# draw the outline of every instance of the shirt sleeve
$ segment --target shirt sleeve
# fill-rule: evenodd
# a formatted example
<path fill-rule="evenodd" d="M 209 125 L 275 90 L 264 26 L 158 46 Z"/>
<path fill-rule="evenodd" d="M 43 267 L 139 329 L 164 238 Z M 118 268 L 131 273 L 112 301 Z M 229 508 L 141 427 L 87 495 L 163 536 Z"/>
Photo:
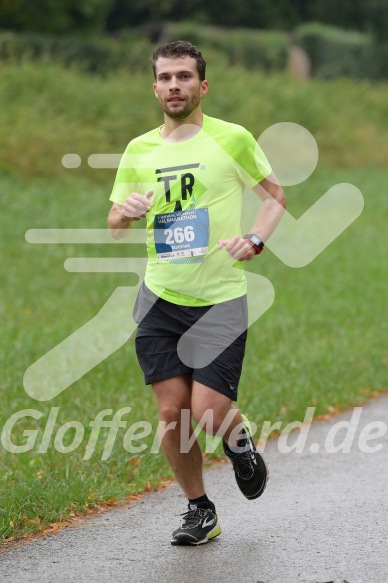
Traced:
<path fill-rule="evenodd" d="M 272 170 L 270 165 L 263 151 L 250 132 L 242 128 L 242 130 L 235 138 L 234 150 L 233 157 L 235 161 L 236 171 L 239 177 L 248 188 L 251 188 L 271 174 Z"/>
<path fill-rule="evenodd" d="M 127 197 L 133 192 L 138 192 L 138 176 L 136 170 L 136 156 L 132 152 L 132 144 L 129 143 L 121 159 L 116 175 L 110 199 L 112 202 L 123 205 Z"/>

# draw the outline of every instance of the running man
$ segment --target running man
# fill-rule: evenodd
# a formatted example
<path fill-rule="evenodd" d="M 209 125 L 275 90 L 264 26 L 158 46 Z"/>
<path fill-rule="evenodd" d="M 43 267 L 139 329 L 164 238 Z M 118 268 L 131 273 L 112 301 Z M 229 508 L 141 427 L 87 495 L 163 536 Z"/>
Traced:
<path fill-rule="evenodd" d="M 247 338 L 247 287 L 243 264 L 262 252 L 266 241 L 277 225 L 285 208 L 285 197 L 262 151 L 251 134 L 245 128 L 202 114 L 201 101 L 208 91 L 208 82 L 205 77 L 206 63 L 200 51 L 189 42 L 177 41 L 157 48 L 152 56 L 155 81 L 152 88 L 164 112 L 164 125 L 130 141 L 120 164 L 110 199 L 113 203 L 108 218 L 109 230 L 115 239 L 125 237 L 132 221 L 146 218 L 148 264 L 134 310 L 134 317 L 137 324 L 136 353 L 147 384 L 151 384 L 157 399 L 160 419 L 168 428 L 162 439 L 162 448 L 188 500 L 188 511 L 184 514 L 181 526 L 173 532 L 171 543 L 177 545 L 198 545 L 218 536 L 221 531 L 214 503 L 205 494 L 202 471 L 202 453 L 196 439 L 188 452 L 181 440 L 185 431 L 191 437 L 193 430 L 191 423 L 207 420 L 206 431 L 223 437 L 224 450 L 233 465 L 238 486 L 247 499 L 257 499 L 263 492 L 269 475 L 265 462 L 255 448 L 248 421 L 235 405 Z M 242 236 L 240 222 L 244 187 L 252 189 L 263 201 L 249 233 Z"/>

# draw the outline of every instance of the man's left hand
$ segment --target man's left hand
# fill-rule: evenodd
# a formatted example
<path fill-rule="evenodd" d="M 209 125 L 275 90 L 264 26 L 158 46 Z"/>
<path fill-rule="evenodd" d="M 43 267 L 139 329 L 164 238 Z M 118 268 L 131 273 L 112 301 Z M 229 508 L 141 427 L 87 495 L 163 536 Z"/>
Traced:
<path fill-rule="evenodd" d="M 218 245 L 218 249 L 225 247 L 230 256 L 235 259 L 241 261 L 249 261 L 257 254 L 251 243 L 240 236 L 236 235 L 230 239 L 219 240 Z"/>

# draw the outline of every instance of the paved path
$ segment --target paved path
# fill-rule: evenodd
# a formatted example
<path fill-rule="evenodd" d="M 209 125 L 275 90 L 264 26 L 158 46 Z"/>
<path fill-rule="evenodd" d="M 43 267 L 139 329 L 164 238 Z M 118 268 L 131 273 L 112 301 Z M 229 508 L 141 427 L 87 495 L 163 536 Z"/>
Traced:
<path fill-rule="evenodd" d="M 0 582 L 5 583 L 169 583 L 327 583 L 386 583 L 388 579 L 388 434 L 377 438 L 368 445 L 383 444 L 378 453 L 362 453 L 357 445 L 359 433 L 371 421 L 388 422 L 388 395 L 374 399 L 364 407 L 350 453 L 326 453 L 324 446 L 329 429 L 339 422 L 350 419 L 354 410 L 311 426 L 303 453 L 280 453 L 278 441 L 269 443 L 265 449 L 271 475 L 268 487 L 263 497 L 255 501 L 247 501 L 237 489 L 230 464 L 206 473 L 207 489 L 210 497 L 216 501 L 222 532 L 218 538 L 201 547 L 172 547 L 169 542 L 171 531 L 180 523 L 176 515 L 184 511 L 185 503 L 176 485 L 137 502 L 129 509 L 118 509 L 86 521 L 82 526 L 65 529 L 58 534 L 15 548 L 0 556 Z M 312 443 L 321 445 L 319 453 L 311 453 L 309 448 Z M 341 442 L 346 432 L 338 433 L 336 444 Z"/>

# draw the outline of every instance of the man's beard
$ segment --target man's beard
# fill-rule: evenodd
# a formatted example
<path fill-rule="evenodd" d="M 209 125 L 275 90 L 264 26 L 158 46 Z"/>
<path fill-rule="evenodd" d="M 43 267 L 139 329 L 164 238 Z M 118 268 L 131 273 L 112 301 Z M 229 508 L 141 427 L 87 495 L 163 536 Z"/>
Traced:
<path fill-rule="evenodd" d="M 169 103 L 166 99 L 161 105 L 163 110 L 167 116 L 171 119 L 175 121 L 182 121 L 188 117 L 197 107 L 200 103 L 200 96 L 194 95 L 189 102 L 185 101 L 183 109 L 180 109 L 180 111 L 174 112 L 174 110 L 170 110 Z"/>

